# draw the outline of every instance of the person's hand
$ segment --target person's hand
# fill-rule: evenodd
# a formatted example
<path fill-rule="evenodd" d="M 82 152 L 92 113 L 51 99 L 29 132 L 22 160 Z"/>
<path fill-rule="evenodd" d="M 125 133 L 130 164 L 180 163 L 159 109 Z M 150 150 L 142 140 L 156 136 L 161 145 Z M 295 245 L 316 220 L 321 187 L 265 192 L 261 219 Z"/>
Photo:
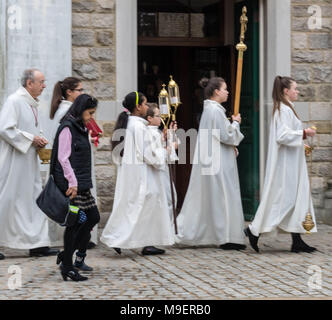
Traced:
<path fill-rule="evenodd" d="M 76 187 L 69 187 L 66 192 L 66 196 L 70 196 L 70 199 L 74 199 L 77 195 L 78 188 Z"/>
<path fill-rule="evenodd" d="M 317 131 L 311 128 L 308 128 L 304 130 L 306 134 L 306 135 L 311 137 L 315 136 L 316 132 Z"/>
<path fill-rule="evenodd" d="M 177 121 L 172 122 L 174 121 L 172 121 L 170 125 L 170 129 L 171 129 L 175 131 L 178 129 L 177 122 Z"/>
<path fill-rule="evenodd" d="M 232 117 L 232 121 L 237 121 L 240 125 L 242 120 L 240 113 L 239 114 L 235 116 L 233 114 Z"/>
<path fill-rule="evenodd" d="M 44 137 L 36 136 L 35 136 L 32 143 L 35 148 L 38 149 L 44 148 L 48 143 L 48 142 Z"/>
<path fill-rule="evenodd" d="M 239 153 L 238 149 L 235 147 L 234 148 L 235 156 L 238 157 Z"/>

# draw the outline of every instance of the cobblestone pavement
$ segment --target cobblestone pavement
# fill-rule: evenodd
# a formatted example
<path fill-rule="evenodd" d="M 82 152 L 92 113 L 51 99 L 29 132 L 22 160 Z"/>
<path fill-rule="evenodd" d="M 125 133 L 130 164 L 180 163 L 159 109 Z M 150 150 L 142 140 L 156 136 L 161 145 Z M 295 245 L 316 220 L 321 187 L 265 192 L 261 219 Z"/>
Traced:
<path fill-rule="evenodd" d="M 167 248 L 166 254 L 161 256 L 142 256 L 139 250 L 123 250 L 122 255 L 117 255 L 114 251 L 101 244 L 88 252 L 87 263 L 95 268 L 88 281 L 77 283 L 70 281 L 64 282 L 55 263 L 55 257 L 30 258 L 27 251 L 0 248 L 0 252 L 6 254 L 6 259 L 0 262 L 0 299 L 140 299 L 242 299 L 332 299 L 332 226 L 318 225 L 319 233 L 303 236 L 304 240 L 309 244 L 318 248 L 320 252 L 310 253 L 290 253 L 291 238 L 289 234 L 281 234 L 277 237 L 262 237 L 259 242 L 261 253 L 257 254 L 248 246 L 245 251 L 224 251 L 216 247 L 184 248 L 175 247 Z M 12 265 L 20 266 L 22 273 L 22 286 L 17 289 L 8 289 L 8 283 L 13 283 L 14 270 L 9 269 Z"/>

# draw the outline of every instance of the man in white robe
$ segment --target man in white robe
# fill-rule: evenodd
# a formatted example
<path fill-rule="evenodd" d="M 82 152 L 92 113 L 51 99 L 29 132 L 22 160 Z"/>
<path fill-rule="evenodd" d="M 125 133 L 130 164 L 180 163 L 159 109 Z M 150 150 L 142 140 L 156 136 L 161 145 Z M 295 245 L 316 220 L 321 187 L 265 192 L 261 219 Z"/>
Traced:
<path fill-rule="evenodd" d="M 30 249 L 30 256 L 56 255 L 58 250 L 48 248 L 50 242 L 48 234 L 48 218 L 41 212 L 36 203 L 36 199 L 42 190 L 39 160 L 37 150 L 46 146 L 47 140 L 40 135 L 41 131 L 38 115 L 38 98 L 46 86 L 43 73 L 36 69 L 25 70 L 21 81 L 22 87 L 9 97 L 0 111 L 0 233 L 0 246 L 16 249 Z"/>

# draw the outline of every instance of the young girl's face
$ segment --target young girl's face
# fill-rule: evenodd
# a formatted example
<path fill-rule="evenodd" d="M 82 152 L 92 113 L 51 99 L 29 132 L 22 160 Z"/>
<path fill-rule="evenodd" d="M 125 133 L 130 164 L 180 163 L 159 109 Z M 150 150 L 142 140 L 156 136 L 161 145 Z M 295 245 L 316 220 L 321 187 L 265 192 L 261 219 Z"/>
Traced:
<path fill-rule="evenodd" d="M 77 97 L 82 94 L 84 90 L 81 82 L 80 82 L 75 89 L 72 90 L 68 89 L 66 93 L 67 93 L 67 100 L 73 102 L 74 102 Z"/>
<path fill-rule="evenodd" d="M 157 126 L 159 127 L 161 123 L 160 112 L 159 108 L 155 108 L 154 111 L 154 115 L 153 117 L 149 116 L 148 116 L 147 120 L 149 121 L 149 125 L 153 126 Z"/>
<path fill-rule="evenodd" d="M 91 120 L 89 119 L 92 119 L 96 110 L 96 108 L 89 108 L 91 109 L 87 109 L 83 112 L 82 117 L 83 122 L 86 124 Z"/>
<path fill-rule="evenodd" d="M 226 102 L 228 98 L 229 93 L 227 89 L 227 86 L 225 82 L 223 82 L 219 90 L 215 90 L 215 92 L 217 96 L 220 103 Z"/>
<path fill-rule="evenodd" d="M 149 107 L 147 104 L 147 100 L 145 96 L 143 99 L 143 102 L 139 105 L 136 106 L 137 111 L 138 111 L 140 117 L 146 118 L 147 111 Z"/>
<path fill-rule="evenodd" d="M 297 84 L 296 82 L 292 82 L 290 88 L 291 89 L 284 89 L 284 94 L 286 98 L 292 102 L 296 101 L 298 98 L 298 96 L 299 92 L 297 88 Z"/>

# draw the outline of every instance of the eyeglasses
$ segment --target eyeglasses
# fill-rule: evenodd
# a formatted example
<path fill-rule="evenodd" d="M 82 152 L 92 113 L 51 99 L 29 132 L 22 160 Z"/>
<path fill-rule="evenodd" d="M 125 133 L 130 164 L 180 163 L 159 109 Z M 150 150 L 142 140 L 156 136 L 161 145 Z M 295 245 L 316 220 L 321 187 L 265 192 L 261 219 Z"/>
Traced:
<path fill-rule="evenodd" d="M 73 89 L 72 91 L 84 92 L 84 89 L 82 88 L 80 89 Z"/>

